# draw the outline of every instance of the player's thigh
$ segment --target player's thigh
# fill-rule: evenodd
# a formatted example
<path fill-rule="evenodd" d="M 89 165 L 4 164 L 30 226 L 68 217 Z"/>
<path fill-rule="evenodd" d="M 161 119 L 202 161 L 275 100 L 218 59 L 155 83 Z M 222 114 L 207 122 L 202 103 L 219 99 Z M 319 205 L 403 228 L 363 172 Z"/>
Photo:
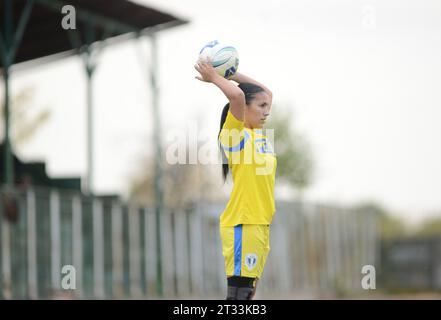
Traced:
<path fill-rule="evenodd" d="M 269 243 L 269 225 L 243 225 L 242 260 L 242 276 L 260 278 L 262 274 L 270 248 Z"/>

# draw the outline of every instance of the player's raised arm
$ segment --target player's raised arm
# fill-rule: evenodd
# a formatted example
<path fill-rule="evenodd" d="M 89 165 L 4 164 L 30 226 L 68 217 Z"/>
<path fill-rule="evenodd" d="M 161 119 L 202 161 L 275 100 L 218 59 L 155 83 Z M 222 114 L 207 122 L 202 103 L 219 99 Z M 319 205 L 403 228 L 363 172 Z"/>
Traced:
<path fill-rule="evenodd" d="M 200 76 L 196 76 L 197 79 L 201 81 L 213 83 L 215 85 L 220 88 L 230 102 L 230 111 L 238 120 L 243 121 L 244 119 L 245 100 L 245 96 L 242 90 L 236 85 L 218 74 L 209 61 L 199 60 L 195 66 L 195 68 L 200 74 Z"/>
<path fill-rule="evenodd" d="M 232 80 L 238 83 L 251 83 L 256 85 L 262 88 L 269 96 L 272 101 L 272 92 L 265 86 L 261 83 L 241 73 L 237 72 L 229 78 Z"/>

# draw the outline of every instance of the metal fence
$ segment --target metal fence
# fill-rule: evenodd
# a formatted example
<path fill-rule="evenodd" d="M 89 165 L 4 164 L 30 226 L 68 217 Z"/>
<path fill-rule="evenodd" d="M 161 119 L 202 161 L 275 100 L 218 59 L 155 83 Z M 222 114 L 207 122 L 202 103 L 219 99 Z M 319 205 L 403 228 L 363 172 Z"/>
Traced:
<path fill-rule="evenodd" d="M 413 292 L 420 291 L 441 291 L 441 237 L 439 236 L 414 237 L 400 238 L 384 241 L 381 252 L 383 268 L 382 276 L 380 280 L 388 290 L 400 292 L 409 291 Z"/>
<path fill-rule="evenodd" d="M 164 297 L 210 297 L 223 299 L 226 291 L 226 282 L 219 234 L 218 217 L 225 204 L 198 204 L 194 210 L 182 211 L 165 210 L 161 216 L 161 230 L 155 230 L 155 216 L 152 209 L 112 200 L 88 197 L 79 193 L 41 188 L 14 191 L 18 215 L 15 221 L 5 218 L 8 214 L 3 201 L 0 210 L 0 297 L 10 299 L 51 299 L 59 293 L 64 293 L 76 299 L 156 298 L 156 232 L 161 232 L 164 291 Z M 359 212 L 317 205 L 305 205 L 278 201 L 277 210 L 271 229 L 270 241 L 271 249 L 259 288 L 263 293 L 312 291 L 321 292 L 352 292 L 361 290 L 362 266 L 367 265 L 376 265 L 379 250 L 375 217 L 368 212 Z M 64 290 L 61 285 L 67 274 L 63 266 L 73 266 L 75 270 L 75 290 Z M 5 194 L 3 189 L 1 193 L 3 200 Z"/>

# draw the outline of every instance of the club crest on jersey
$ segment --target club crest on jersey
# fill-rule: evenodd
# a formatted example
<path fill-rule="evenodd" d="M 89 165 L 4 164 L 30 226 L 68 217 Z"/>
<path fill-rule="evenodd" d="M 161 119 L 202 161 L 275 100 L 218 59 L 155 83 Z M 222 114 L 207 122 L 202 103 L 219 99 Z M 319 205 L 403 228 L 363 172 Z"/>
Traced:
<path fill-rule="evenodd" d="M 257 263 L 258 258 L 256 254 L 252 253 L 250 253 L 245 256 L 245 264 L 249 270 L 253 270 Z"/>
<path fill-rule="evenodd" d="M 269 141 L 265 138 L 254 139 L 254 144 L 257 152 L 260 153 L 273 153 L 273 150 Z"/>

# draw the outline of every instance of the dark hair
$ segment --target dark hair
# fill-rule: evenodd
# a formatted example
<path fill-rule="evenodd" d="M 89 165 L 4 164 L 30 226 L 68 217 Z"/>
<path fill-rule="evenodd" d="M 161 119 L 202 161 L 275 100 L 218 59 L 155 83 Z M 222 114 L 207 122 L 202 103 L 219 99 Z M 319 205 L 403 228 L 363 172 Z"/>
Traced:
<path fill-rule="evenodd" d="M 241 83 L 237 86 L 244 92 L 246 105 L 249 105 L 254 98 L 257 93 L 265 91 L 264 89 L 254 84 L 248 83 Z M 228 160 L 222 147 L 219 142 L 219 147 L 221 151 L 222 159 L 222 173 L 225 182 L 227 177 L 229 170 Z M 223 126 L 226 120 L 230 105 L 228 102 L 224 107 L 222 111 L 220 122 L 220 128 L 218 138 L 218 140 Z"/>

